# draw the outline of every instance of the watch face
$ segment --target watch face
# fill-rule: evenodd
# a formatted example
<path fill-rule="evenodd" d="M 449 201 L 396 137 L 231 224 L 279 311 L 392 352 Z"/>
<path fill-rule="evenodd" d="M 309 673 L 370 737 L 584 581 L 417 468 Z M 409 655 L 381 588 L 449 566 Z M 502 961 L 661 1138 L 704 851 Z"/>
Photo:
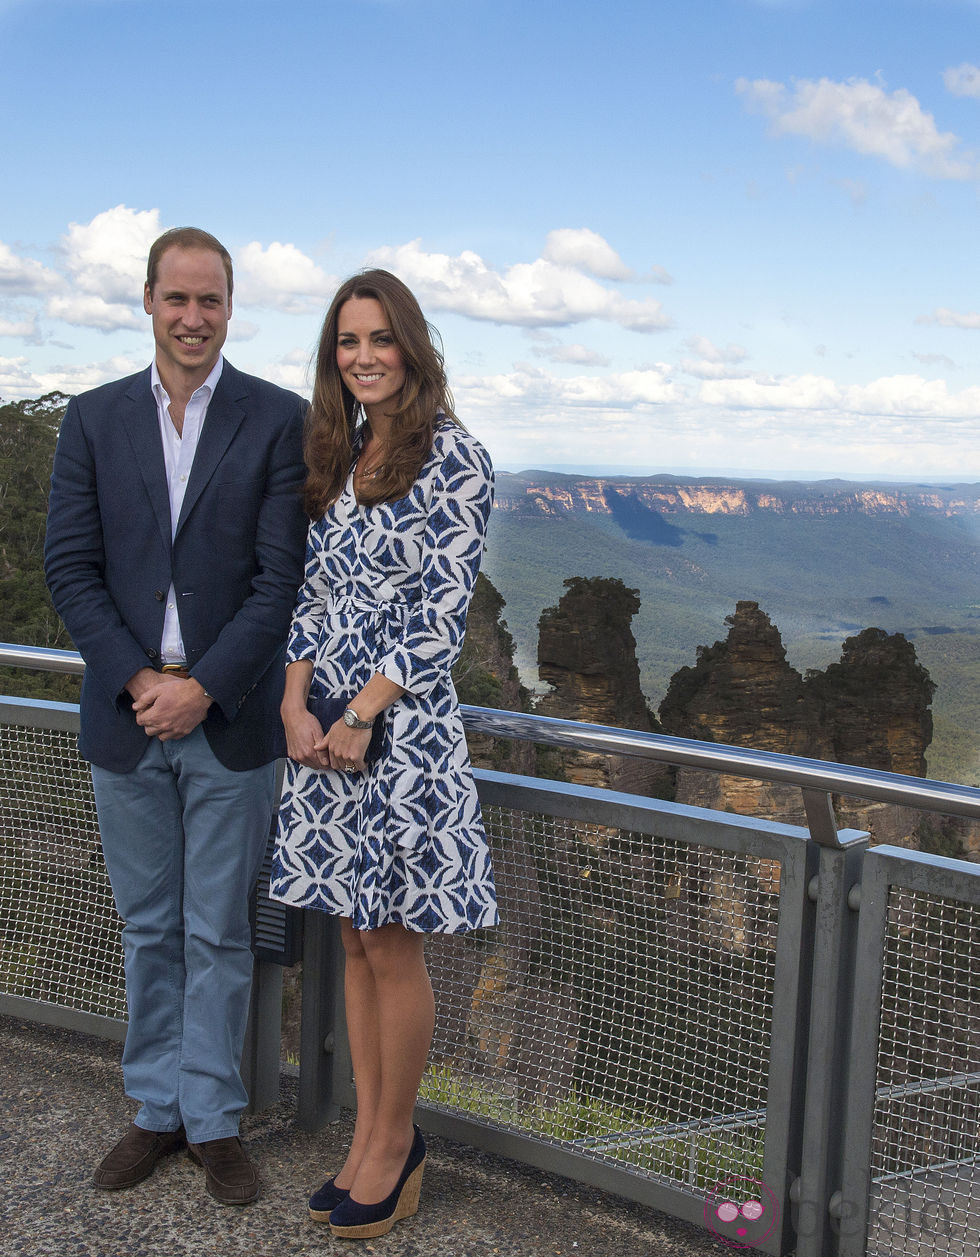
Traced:
<path fill-rule="evenodd" d="M 353 711 L 349 709 L 346 709 L 343 714 L 343 718 L 345 725 L 352 728 L 357 726 L 358 721 L 357 717 Z"/>

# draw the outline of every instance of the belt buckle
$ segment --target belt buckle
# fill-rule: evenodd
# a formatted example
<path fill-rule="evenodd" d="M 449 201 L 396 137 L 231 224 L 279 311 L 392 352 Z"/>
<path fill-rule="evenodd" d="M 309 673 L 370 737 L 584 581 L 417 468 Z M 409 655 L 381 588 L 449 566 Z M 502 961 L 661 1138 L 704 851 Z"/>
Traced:
<path fill-rule="evenodd" d="M 187 667 L 185 663 L 168 663 L 161 666 L 161 673 L 168 674 L 180 673 L 182 674 L 187 673 Z"/>

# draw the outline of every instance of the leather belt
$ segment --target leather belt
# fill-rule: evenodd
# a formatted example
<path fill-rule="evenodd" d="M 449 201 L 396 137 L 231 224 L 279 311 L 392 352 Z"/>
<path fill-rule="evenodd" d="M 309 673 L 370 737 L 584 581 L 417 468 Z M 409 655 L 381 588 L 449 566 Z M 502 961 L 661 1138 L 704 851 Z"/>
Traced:
<path fill-rule="evenodd" d="M 168 663 L 161 666 L 160 671 L 165 674 L 177 677 L 179 679 L 190 679 L 190 674 L 186 664 Z"/>

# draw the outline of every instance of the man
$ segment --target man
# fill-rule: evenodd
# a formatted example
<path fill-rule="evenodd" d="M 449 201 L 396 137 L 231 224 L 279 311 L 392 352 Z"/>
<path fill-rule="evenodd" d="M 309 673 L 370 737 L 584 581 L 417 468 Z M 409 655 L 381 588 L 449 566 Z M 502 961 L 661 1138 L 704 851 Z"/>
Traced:
<path fill-rule="evenodd" d="M 157 350 L 148 370 L 73 398 L 65 414 L 55 457 L 47 527 L 46 574 L 52 598 L 87 666 L 82 689 L 80 753 L 90 760 L 105 858 L 123 928 L 129 1022 L 123 1060 L 125 1091 L 142 1105 L 131 1127 L 94 1172 L 98 1188 L 127 1188 L 148 1176 L 160 1158 L 183 1147 L 205 1169 L 207 1189 L 224 1204 L 245 1204 L 258 1196 L 258 1176 L 238 1137 L 239 1116 L 248 1100 L 239 1074 L 252 972 L 247 901 L 263 856 L 272 811 L 285 635 L 302 569 L 305 524 L 300 501 L 304 404 L 298 396 L 236 370 L 221 356 L 232 308 L 231 256 L 214 237 L 193 227 L 166 232 L 150 249 L 144 295 Z"/>

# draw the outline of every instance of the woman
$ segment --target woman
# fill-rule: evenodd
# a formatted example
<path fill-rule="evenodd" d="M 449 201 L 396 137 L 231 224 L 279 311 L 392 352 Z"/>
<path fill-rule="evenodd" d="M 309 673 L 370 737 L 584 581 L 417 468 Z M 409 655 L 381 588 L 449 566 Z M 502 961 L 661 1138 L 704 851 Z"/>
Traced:
<path fill-rule="evenodd" d="M 456 933 L 498 923 L 489 855 L 450 670 L 459 653 L 492 503 L 492 469 L 486 451 L 455 419 L 443 365 L 417 301 L 401 281 L 381 269 L 351 277 L 338 291 L 322 327 L 308 430 L 305 502 L 311 521 L 305 574 L 290 635 L 282 712 L 289 758 L 272 886 L 274 898 L 341 916 L 347 1023 L 358 1096 L 353 1143 L 342 1169 L 312 1196 L 309 1211 L 346 1239 L 385 1234 L 397 1220 L 416 1212 L 426 1147 L 411 1118 L 433 1031 L 433 997 L 422 951 L 426 932 Z M 324 728 L 307 704 L 337 696 L 347 705 L 340 719 L 324 715 Z"/>

